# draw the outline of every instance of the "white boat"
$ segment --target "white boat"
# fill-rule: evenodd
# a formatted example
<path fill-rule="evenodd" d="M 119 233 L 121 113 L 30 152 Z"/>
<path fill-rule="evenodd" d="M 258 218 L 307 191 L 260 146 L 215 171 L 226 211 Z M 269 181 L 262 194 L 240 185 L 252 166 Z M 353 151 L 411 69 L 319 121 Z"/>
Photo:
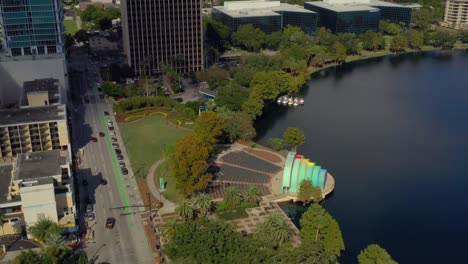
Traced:
<path fill-rule="evenodd" d="M 303 105 L 304 103 L 304 99 L 300 98 L 302 99 L 299 99 L 299 104 Z"/>
<path fill-rule="evenodd" d="M 289 100 L 288 105 L 293 105 L 293 103 L 294 102 L 290 101 Z"/>
<path fill-rule="evenodd" d="M 278 104 L 281 104 L 282 102 L 281 98 L 280 97 L 277 101 Z"/>
<path fill-rule="evenodd" d="M 293 102 L 293 98 L 292 97 L 288 97 L 288 102 Z"/>
<path fill-rule="evenodd" d="M 298 102 L 294 102 L 293 105 L 294 106 L 296 107 L 300 104 Z"/>

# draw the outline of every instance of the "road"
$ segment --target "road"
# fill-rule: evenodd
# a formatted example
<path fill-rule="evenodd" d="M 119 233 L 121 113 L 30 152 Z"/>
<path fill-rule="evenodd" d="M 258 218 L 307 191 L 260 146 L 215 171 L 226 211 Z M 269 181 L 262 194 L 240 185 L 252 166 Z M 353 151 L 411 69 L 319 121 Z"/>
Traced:
<path fill-rule="evenodd" d="M 109 132 L 107 129 L 105 111 L 112 113 L 111 109 L 103 100 L 99 98 L 94 77 L 97 67 L 92 65 L 87 55 L 78 52 L 70 57 L 75 69 L 82 69 L 89 68 L 88 72 L 84 71 L 73 73 L 72 80 L 74 97 L 72 132 L 74 151 L 80 152 L 80 165 L 77 173 L 80 184 L 80 219 L 82 220 L 86 204 L 85 199 L 89 197 L 94 208 L 95 220 L 88 223 L 95 236 L 89 240 L 85 249 L 93 263 L 154 263 L 153 256 L 146 238 L 139 214 L 124 214 L 145 209 L 141 207 L 127 207 L 131 205 L 142 205 L 141 200 L 131 192 L 129 181 L 121 173 L 111 144 Z M 105 229 L 105 222 L 108 217 L 116 218 L 114 229 Z M 80 100 L 80 96 L 86 94 L 89 99 L 89 103 L 84 103 L 84 100 Z M 100 184 L 103 178 L 107 180 L 107 185 Z M 100 137 L 98 132 L 104 132 L 106 137 Z M 90 137 L 96 137 L 98 142 L 92 142 Z M 83 180 L 88 181 L 87 186 L 83 185 Z M 89 86 L 88 77 L 92 80 Z M 81 221 L 83 229 L 85 222 Z"/>

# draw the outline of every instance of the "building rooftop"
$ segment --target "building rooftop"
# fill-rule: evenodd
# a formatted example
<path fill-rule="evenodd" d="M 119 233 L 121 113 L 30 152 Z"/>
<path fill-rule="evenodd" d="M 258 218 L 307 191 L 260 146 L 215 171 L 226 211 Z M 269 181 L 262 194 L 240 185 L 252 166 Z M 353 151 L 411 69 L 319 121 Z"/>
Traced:
<path fill-rule="evenodd" d="M 37 79 L 33 81 L 23 82 L 23 90 L 21 96 L 21 106 L 29 106 L 27 94 L 32 93 L 48 92 L 49 102 L 50 105 L 59 103 L 60 101 L 59 80 L 51 78 L 45 79 Z"/>
<path fill-rule="evenodd" d="M 337 12 L 343 12 L 366 11 L 373 11 L 377 12 L 379 6 L 394 7 L 411 8 L 406 6 L 398 4 L 383 1 L 375 0 L 324 0 L 326 1 L 306 2 L 307 4 L 316 6 Z"/>
<path fill-rule="evenodd" d="M 0 110 L 0 126 L 5 126 L 19 124 L 23 124 L 43 122 L 51 121 L 66 120 L 66 113 L 64 105 L 57 105 L 53 106 L 48 106 L 29 108 L 20 108 Z"/>
<path fill-rule="evenodd" d="M 279 16 L 278 12 L 294 12 L 309 13 L 316 14 L 313 11 L 307 10 L 300 6 L 283 3 L 281 3 L 278 1 L 232 1 L 230 2 L 225 2 L 223 6 L 217 6 L 213 7 L 213 8 L 226 14 L 232 17 L 248 17 L 271 16 Z"/>
<path fill-rule="evenodd" d="M 60 150 L 50 150 L 52 151 L 47 151 L 19 154 L 17 158 L 15 180 L 23 180 L 27 181 L 34 180 L 39 180 L 43 183 L 47 183 L 51 182 L 51 179 L 46 179 L 52 177 L 57 176 L 62 174 L 61 170 L 61 166 L 67 164 L 67 158 L 61 155 Z"/>

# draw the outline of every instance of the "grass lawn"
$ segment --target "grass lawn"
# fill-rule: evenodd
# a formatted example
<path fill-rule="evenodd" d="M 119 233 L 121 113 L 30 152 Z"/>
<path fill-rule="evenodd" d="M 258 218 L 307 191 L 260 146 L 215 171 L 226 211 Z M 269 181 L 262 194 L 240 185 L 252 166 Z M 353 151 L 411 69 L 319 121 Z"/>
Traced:
<path fill-rule="evenodd" d="M 248 214 L 245 209 L 239 209 L 237 210 L 227 211 L 219 213 L 216 213 L 216 216 L 220 219 L 227 221 L 245 218 L 249 217 L 248 216 Z"/>
<path fill-rule="evenodd" d="M 162 117 L 154 115 L 155 116 L 149 116 L 136 121 L 122 124 L 119 125 L 122 136 L 135 176 L 141 178 L 145 177 L 149 169 L 157 160 L 161 159 L 164 149 L 168 146 L 175 144 L 176 140 L 186 135 L 191 132 L 184 129 L 180 129 L 172 127 L 166 124 L 166 120 Z"/>
<path fill-rule="evenodd" d="M 170 165 L 167 159 L 165 162 L 159 166 L 155 172 L 155 177 L 156 181 L 155 182 L 157 187 L 160 188 L 159 183 L 159 177 L 163 177 L 166 183 L 166 191 L 162 193 L 164 197 L 168 199 L 169 201 L 176 202 L 185 198 L 177 191 L 175 187 L 176 181 L 171 172 L 169 167 Z"/>
<path fill-rule="evenodd" d="M 64 24 L 66 31 L 66 33 L 73 35 L 78 31 L 78 26 L 76 20 L 64 20 Z"/>

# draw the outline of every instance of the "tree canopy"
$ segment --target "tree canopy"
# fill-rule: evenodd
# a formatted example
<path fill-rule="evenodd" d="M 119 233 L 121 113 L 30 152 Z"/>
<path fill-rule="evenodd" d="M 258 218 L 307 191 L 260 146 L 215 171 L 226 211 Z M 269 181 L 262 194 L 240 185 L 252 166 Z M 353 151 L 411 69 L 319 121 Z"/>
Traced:
<path fill-rule="evenodd" d="M 300 188 L 298 194 L 297 199 L 305 204 L 307 204 L 313 201 L 317 203 L 323 200 L 322 192 L 320 188 L 318 187 L 314 187 L 311 180 L 302 180 L 300 184 Z"/>
<path fill-rule="evenodd" d="M 252 24 L 248 24 L 244 25 L 240 25 L 237 30 L 237 31 L 232 34 L 232 39 L 240 45 L 248 50 L 253 51 L 259 51 L 265 43 L 266 36 L 264 32 L 257 28 L 254 28 Z"/>
<path fill-rule="evenodd" d="M 197 136 L 205 140 L 211 144 L 215 143 L 217 138 L 223 133 L 224 121 L 216 112 L 210 111 L 203 111 L 195 121 L 194 127 L 194 131 Z"/>
<path fill-rule="evenodd" d="M 344 243 L 340 228 L 338 224 L 334 218 L 323 209 L 320 205 L 316 204 L 312 204 L 308 209 L 302 216 L 300 220 L 300 224 L 301 228 L 300 232 L 303 238 L 305 243 L 312 241 L 322 244 L 326 251 L 331 252 L 337 256 L 340 256 L 341 252 L 345 249 Z"/>
<path fill-rule="evenodd" d="M 223 131 L 228 135 L 230 140 L 234 141 L 238 139 L 245 140 L 249 140 L 253 139 L 256 135 L 256 131 L 254 127 L 253 128 L 253 123 L 250 117 L 246 113 L 238 111 L 229 111 L 231 110 L 220 108 L 222 109 L 218 109 L 219 116 L 224 120 L 224 124 Z"/>
<path fill-rule="evenodd" d="M 288 127 L 284 133 L 283 134 L 284 143 L 287 145 L 291 146 L 295 149 L 297 146 L 301 146 L 304 145 L 305 141 L 305 137 L 304 133 L 300 128 L 294 127 Z"/>
<path fill-rule="evenodd" d="M 63 233 L 63 228 L 62 228 L 55 223 L 48 219 L 41 219 L 37 221 L 35 225 L 29 227 L 29 231 L 32 236 L 40 241 L 44 243 L 48 240 L 47 239 L 56 234 L 61 235 L 62 231 Z"/>
<path fill-rule="evenodd" d="M 176 179 L 176 187 L 181 193 L 187 197 L 198 191 L 204 190 L 207 187 L 208 183 L 212 176 L 211 174 L 202 174 L 207 166 L 207 162 L 213 147 L 205 140 L 195 135 L 188 135 L 178 140 L 176 144 L 175 154 L 171 158 L 171 165 L 173 173 Z"/>
<path fill-rule="evenodd" d="M 219 90 L 215 98 L 215 101 L 218 107 L 225 107 L 233 111 L 240 111 L 244 102 L 245 102 L 249 95 L 248 89 L 243 88 L 235 82 L 230 82 L 228 85 L 220 89 Z"/>
<path fill-rule="evenodd" d="M 362 250 L 358 256 L 358 263 L 361 264 L 397 264 L 397 262 L 393 260 L 389 253 L 378 245 L 376 244 L 371 244 L 363 250 Z"/>
<path fill-rule="evenodd" d="M 116 8 L 104 8 L 98 7 L 94 5 L 89 5 L 85 10 L 80 13 L 80 17 L 83 23 L 84 29 L 93 30 L 98 30 L 96 29 L 104 30 L 112 28 L 112 19 L 120 18 L 120 9 Z"/>

